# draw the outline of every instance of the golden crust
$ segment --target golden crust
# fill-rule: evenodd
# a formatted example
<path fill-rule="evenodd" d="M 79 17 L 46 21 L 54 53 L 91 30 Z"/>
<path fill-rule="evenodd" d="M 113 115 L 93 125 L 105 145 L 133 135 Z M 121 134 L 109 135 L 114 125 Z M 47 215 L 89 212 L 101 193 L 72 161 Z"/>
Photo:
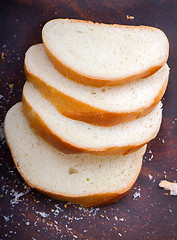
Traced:
<path fill-rule="evenodd" d="M 74 70 L 73 68 L 69 67 L 64 63 L 63 63 L 61 59 L 55 57 L 55 55 L 51 52 L 49 47 L 45 41 L 43 37 L 43 30 L 42 33 L 42 37 L 45 49 L 48 56 L 51 61 L 56 69 L 66 77 L 74 81 L 76 81 L 87 85 L 96 86 L 94 87 L 112 86 L 126 84 L 139 79 L 148 77 L 152 75 L 160 69 L 166 62 L 168 58 L 169 54 L 169 43 L 167 38 L 165 34 L 161 31 L 163 33 L 166 40 L 166 50 L 165 48 L 166 54 L 164 60 L 157 65 L 147 69 L 145 71 L 123 78 L 114 78 L 106 79 L 90 76 Z M 156 28 L 147 26 L 136 26 L 126 25 L 128 26 L 115 24 L 111 24 L 109 25 L 113 27 L 126 28 L 135 28 L 150 29 L 157 30 Z M 66 19 L 74 22 L 89 23 L 89 24 L 106 25 L 103 23 L 94 23 L 90 21 L 79 20 L 71 19 Z M 53 21 L 55 20 L 50 20 Z"/>
<path fill-rule="evenodd" d="M 44 122 L 37 113 L 36 113 L 23 95 L 22 98 L 22 103 L 23 111 L 31 127 L 46 141 L 54 147 L 60 151 L 67 154 L 80 153 L 91 153 L 101 155 L 126 155 L 126 154 L 134 152 L 142 147 L 146 144 L 153 138 L 155 137 L 158 131 L 149 139 L 148 139 L 144 142 L 138 145 L 130 145 L 122 147 L 117 147 L 97 148 L 85 148 L 78 145 L 74 145 L 70 142 L 68 142 L 64 139 L 54 133 Z"/>
<path fill-rule="evenodd" d="M 45 98 L 51 102 L 61 114 L 69 118 L 76 120 L 81 121 L 95 125 L 104 126 L 113 126 L 121 123 L 130 121 L 144 116 L 150 113 L 160 101 L 164 94 L 168 83 L 168 77 L 162 87 L 153 100 L 150 105 L 145 108 L 141 108 L 131 112 L 112 112 L 93 107 L 88 104 L 84 103 L 65 94 L 48 85 L 41 79 L 37 77 L 27 70 L 25 65 L 25 74 L 27 81 L 31 82 L 41 93 Z"/>

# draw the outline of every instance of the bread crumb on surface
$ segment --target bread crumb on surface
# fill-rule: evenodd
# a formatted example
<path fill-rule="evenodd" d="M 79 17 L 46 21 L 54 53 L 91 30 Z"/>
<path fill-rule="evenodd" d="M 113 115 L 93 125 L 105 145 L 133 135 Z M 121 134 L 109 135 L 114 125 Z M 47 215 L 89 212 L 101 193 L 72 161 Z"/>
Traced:
<path fill-rule="evenodd" d="M 104 215 L 100 214 L 100 217 L 103 218 L 104 218 Z"/>
<path fill-rule="evenodd" d="M 170 195 L 177 196 L 177 183 L 173 182 L 170 182 L 166 180 L 162 180 L 159 184 L 159 187 L 166 189 L 164 190 L 169 190 L 170 191 Z M 166 195 L 168 194 L 163 194 Z"/>
<path fill-rule="evenodd" d="M 134 18 L 134 16 L 131 16 L 127 15 L 127 19 L 129 20 L 133 20 Z"/>
<path fill-rule="evenodd" d="M 9 88 L 12 89 L 13 89 L 14 85 L 15 84 L 9 84 Z"/>
<path fill-rule="evenodd" d="M 7 56 L 7 54 L 3 52 L 1 54 L 1 60 L 4 61 L 6 56 Z"/>
<path fill-rule="evenodd" d="M 137 189 L 137 190 L 133 195 L 133 200 L 137 200 L 138 196 L 140 199 L 141 195 L 141 188 L 140 187 L 138 188 Z M 135 189 L 136 189 L 136 188 L 133 188 Z"/>

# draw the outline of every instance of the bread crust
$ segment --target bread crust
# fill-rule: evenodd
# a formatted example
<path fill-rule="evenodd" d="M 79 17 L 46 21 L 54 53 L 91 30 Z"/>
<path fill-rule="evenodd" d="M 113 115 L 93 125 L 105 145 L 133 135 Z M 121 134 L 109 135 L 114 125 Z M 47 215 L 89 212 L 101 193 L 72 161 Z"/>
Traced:
<path fill-rule="evenodd" d="M 24 174 L 20 167 L 19 168 L 18 160 L 13 153 L 13 150 L 8 142 L 8 139 L 5 133 L 5 137 L 13 159 L 15 165 L 21 176 L 29 187 L 34 189 L 44 194 L 49 196 L 49 197 L 63 201 L 71 202 L 71 203 L 80 205 L 83 207 L 94 207 L 98 206 L 105 205 L 115 202 L 122 198 L 131 190 L 137 179 L 141 170 L 142 165 L 142 161 L 140 161 L 140 163 L 135 174 L 134 178 L 131 183 L 127 188 L 125 188 L 118 192 L 106 192 L 95 194 L 76 196 L 67 195 L 60 193 L 55 192 L 51 192 L 41 187 L 30 182 Z"/>
<path fill-rule="evenodd" d="M 139 79 L 148 77 L 152 75 L 160 69 L 166 62 L 168 58 L 169 54 L 169 42 L 166 36 L 162 31 L 158 29 L 160 31 L 162 32 L 166 40 L 166 48 L 164 51 L 166 52 L 165 57 L 158 65 L 149 68 L 143 71 L 136 74 L 120 78 L 111 78 L 107 79 L 103 78 L 99 78 L 92 76 L 87 75 L 75 70 L 71 67 L 67 66 L 62 60 L 56 57 L 54 53 L 50 50 L 50 48 L 45 40 L 43 36 L 43 30 L 42 33 L 42 37 L 45 49 L 48 56 L 51 61 L 56 69 L 66 77 L 74 81 L 75 81 L 88 85 L 97 87 L 112 86 L 126 84 Z M 144 26 L 134 26 L 128 25 L 110 24 L 110 26 L 122 28 L 136 28 L 149 29 L 158 30 L 154 27 Z M 102 23 L 94 23 L 90 21 L 79 20 L 73 19 L 64 19 L 74 22 L 88 23 L 92 25 L 94 24 L 99 25 L 106 25 L 108 24 Z M 56 20 L 52 20 L 50 22 L 54 21 Z"/>
<path fill-rule="evenodd" d="M 53 132 L 47 125 L 33 109 L 26 99 L 24 95 L 22 97 L 22 107 L 24 114 L 26 117 L 30 125 L 35 131 L 40 136 L 46 141 L 54 147 L 60 151 L 67 154 L 82 153 L 91 153 L 101 155 L 126 155 L 126 154 L 134 152 L 139 149 L 145 145 L 152 139 L 156 136 L 159 130 L 159 128 L 154 135 L 150 138 L 146 139 L 146 141 L 138 145 L 129 145 L 121 147 L 117 147 L 117 146 L 113 147 L 97 148 L 88 148 L 73 144 L 70 142 L 68 142 Z"/>
<path fill-rule="evenodd" d="M 9 144 L 8 139 L 7 135 L 6 137 L 6 133 L 4 130 L 4 135 L 8 146 L 10 150 L 12 158 L 17 169 L 21 176 L 29 187 L 34 189 L 42 193 L 47 195 L 52 198 L 58 199 L 58 200 L 70 202 L 74 204 L 78 204 L 82 206 L 83 207 L 94 207 L 109 204 L 117 201 L 122 198 L 130 191 L 137 179 L 141 170 L 142 164 L 142 159 L 139 163 L 138 167 L 136 168 L 136 172 L 133 179 L 131 183 L 128 187 L 121 190 L 122 191 L 114 192 L 104 192 L 96 194 L 83 195 L 77 196 L 68 195 L 60 193 L 55 192 L 51 192 L 46 189 L 42 188 L 39 186 L 34 184 L 30 181 L 27 178 L 24 174 L 20 167 L 18 163 L 18 158 L 17 160 L 15 155 L 13 147 Z M 144 152 L 141 156 L 143 157 Z"/>
<path fill-rule="evenodd" d="M 114 112 L 108 111 L 93 107 L 86 103 L 82 102 L 63 93 L 59 91 L 55 88 L 46 84 L 43 80 L 33 74 L 28 70 L 25 65 L 25 74 L 27 81 L 31 82 L 41 93 L 45 98 L 51 102 L 61 114 L 69 118 L 76 120 L 85 122 L 90 124 L 102 126 L 113 126 L 121 123 L 130 121 L 144 116 L 148 114 L 154 110 L 155 106 L 159 103 L 165 92 L 168 82 L 168 76 L 162 87 L 153 100 L 150 105 L 146 107 L 140 108 L 131 112 Z"/>

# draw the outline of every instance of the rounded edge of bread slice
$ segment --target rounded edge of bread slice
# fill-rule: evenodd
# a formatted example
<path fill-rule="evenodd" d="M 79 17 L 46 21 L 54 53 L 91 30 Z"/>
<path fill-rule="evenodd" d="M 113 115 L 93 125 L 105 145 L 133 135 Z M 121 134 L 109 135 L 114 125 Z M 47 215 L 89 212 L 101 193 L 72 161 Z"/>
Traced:
<path fill-rule="evenodd" d="M 166 64 L 156 73 L 148 78 L 138 80 L 126 85 L 100 88 L 84 85 L 70 80 L 66 78 L 55 69 L 46 54 L 43 44 L 38 44 L 30 47 L 26 53 L 25 58 L 25 74 L 27 81 L 31 82 L 40 91 L 42 95 L 52 103 L 61 114 L 72 119 L 101 126 L 112 126 L 135 119 L 139 118 L 146 115 L 151 112 L 161 99 L 163 96 L 167 86 L 169 73 L 168 65 Z M 147 90 L 140 100 L 140 96 L 145 88 L 145 85 Z M 35 64 L 35 60 L 38 62 Z M 130 93 L 129 95 L 125 92 Z M 139 102 L 139 107 L 137 102 Z M 116 106 L 118 107 L 111 107 Z"/>
<path fill-rule="evenodd" d="M 44 139 L 57 149 L 65 153 L 90 153 L 106 155 L 124 155 L 131 152 L 136 151 L 156 136 L 161 125 L 162 115 L 161 103 L 160 102 L 152 112 L 144 117 L 124 123 L 122 123 L 112 127 L 104 127 L 92 125 L 87 123 L 70 119 L 60 114 L 52 104 L 43 97 L 37 89 L 30 83 L 26 82 L 23 89 L 22 101 L 24 114 L 35 131 Z"/>
<path fill-rule="evenodd" d="M 130 190 L 135 182 L 141 170 L 143 154 L 145 154 L 146 146 L 131 154 L 124 156 L 98 156 L 90 154 L 64 154 L 58 151 L 37 135 L 30 126 L 22 110 L 22 104 L 17 102 L 7 113 L 4 122 L 4 134 L 11 153 L 12 157 L 17 168 L 22 177 L 29 186 L 49 196 L 63 201 L 67 201 L 87 207 L 103 205 L 114 202 L 126 195 Z"/>
<path fill-rule="evenodd" d="M 70 79 L 88 85 L 99 87 L 126 84 L 138 79 L 150 76 L 159 70 L 167 61 L 169 54 L 169 43 L 167 38 L 163 31 L 154 27 L 144 26 L 140 26 L 122 25 L 114 24 L 94 23 L 90 21 L 71 19 L 54 19 L 45 24 L 42 30 L 42 39 L 48 56 L 57 70 Z M 115 55 L 119 55 L 132 43 L 137 42 L 138 45 L 140 41 L 139 36 L 136 38 L 128 33 L 124 38 L 124 34 L 119 34 L 123 36 L 122 41 L 125 46 L 120 46 L 119 51 L 117 46 L 110 55 L 111 46 L 115 41 L 111 38 L 111 45 L 108 41 L 107 53 L 102 57 L 101 55 L 105 48 L 104 42 L 106 37 L 113 34 L 109 33 L 109 28 L 113 33 L 117 30 L 124 30 L 137 31 L 142 32 L 149 31 L 157 34 L 160 39 L 152 41 L 148 44 L 145 42 L 149 41 L 149 37 L 145 36 L 145 39 L 141 40 L 144 45 L 144 50 L 148 51 L 156 42 L 157 48 L 157 53 L 163 51 L 160 57 L 155 55 L 154 65 L 152 59 L 146 62 L 147 66 L 143 66 L 141 70 L 135 71 L 131 62 L 135 62 L 136 66 L 138 66 L 137 61 L 134 57 L 135 55 L 140 56 L 143 61 L 145 55 L 146 56 L 152 57 L 154 50 L 147 53 L 141 54 L 139 50 L 129 53 L 128 51 L 126 57 L 120 60 L 120 66 L 122 66 L 122 62 L 127 60 L 127 56 L 128 56 L 131 67 L 125 64 L 126 68 L 121 76 L 117 76 L 118 73 L 111 77 L 103 76 L 103 69 L 107 67 L 107 62 L 100 62 L 100 71 L 96 70 L 100 74 L 90 74 L 94 65 L 97 65 L 97 62 L 91 63 L 95 58 L 95 53 L 101 45 L 100 56 L 96 55 L 98 59 L 110 59 L 109 62 L 110 68 L 108 72 L 112 72 L 119 67 L 115 64 L 115 68 L 113 68 L 112 60 Z M 63 38 L 60 44 L 65 46 L 62 47 L 64 53 L 63 57 L 61 53 L 57 54 L 55 42 L 52 47 L 51 44 L 50 37 L 56 35 L 63 35 L 64 29 L 55 29 L 52 33 L 50 28 L 61 22 L 61 25 L 70 24 L 71 26 L 66 30 L 72 34 L 67 39 L 71 39 L 79 34 L 78 39 L 69 40 L 68 44 L 64 44 L 65 40 Z M 90 62 L 86 59 L 88 44 L 84 43 L 87 41 L 87 36 L 82 39 L 83 34 L 80 34 L 80 29 L 76 27 L 76 31 L 72 32 L 72 24 L 80 24 L 80 26 L 85 25 L 91 37 L 91 47 L 93 54 L 90 58 Z M 105 37 L 101 36 L 96 45 L 94 47 L 97 35 L 92 35 L 92 31 L 95 34 L 99 34 L 105 27 Z M 78 70 L 79 59 L 87 64 L 84 68 L 82 65 L 81 70 Z M 79 42 L 77 48 L 74 44 L 79 38 Z M 133 73 L 127 73 L 127 69 L 132 69 Z M 85 70 L 89 64 L 90 68 L 85 74 Z M 159 51 L 160 46 L 164 46 Z M 59 43 L 57 38 L 57 47 Z M 134 49 L 136 45 L 130 48 Z M 68 57 L 65 57 L 67 51 Z M 70 62 L 73 57 L 73 62 Z M 126 46 L 125 42 L 128 41 Z M 82 49 L 79 48 L 83 45 Z M 81 51 L 80 55 L 77 54 Z M 162 44 L 159 44 L 160 40 Z M 82 59 L 81 59 L 82 53 L 83 55 Z M 77 67 L 75 64 L 77 61 Z"/>

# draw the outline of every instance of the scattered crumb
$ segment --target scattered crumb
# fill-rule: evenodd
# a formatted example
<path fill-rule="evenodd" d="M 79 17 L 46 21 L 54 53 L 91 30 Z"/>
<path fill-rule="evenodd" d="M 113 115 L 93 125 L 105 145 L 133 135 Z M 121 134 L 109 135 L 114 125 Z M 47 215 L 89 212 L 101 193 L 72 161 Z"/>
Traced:
<path fill-rule="evenodd" d="M 125 219 L 123 218 L 119 218 L 119 221 L 125 221 Z"/>
<path fill-rule="evenodd" d="M 21 192 L 22 193 L 14 192 L 13 193 L 14 199 L 11 199 L 10 202 L 12 205 L 19 204 L 17 203 L 23 200 L 19 199 L 19 198 L 23 196 L 29 192 L 29 191 L 28 189 L 25 193 Z"/>
<path fill-rule="evenodd" d="M 149 175 L 149 180 L 152 180 L 153 176 L 149 174 L 148 177 Z"/>
<path fill-rule="evenodd" d="M 52 214 L 55 210 L 53 209 L 51 209 Z"/>
<path fill-rule="evenodd" d="M 114 225 L 114 229 L 117 231 L 118 230 Z"/>
<path fill-rule="evenodd" d="M 169 194 L 168 193 L 164 193 L 164 195 L 168 196 Z"/>
<path fill-rule="evenodd" d="M 67 208 L 67 204 L 64 204 L 64 207 Z"/>
<path fill-rule="evenodd" d="M 118 219 L 116 215 L 115 218 L 116 222 Z"/>
<path fill-rule="evenodd" d="M 73 220 L 73 218 L 72 217 L 68 217 L 68 220 Z"/>
<path fill-rule="evenodd" d="M 177 196 L 177 183 L 173 182 L 170 182 L 166 180 L 162 180 L 159 184 L 159 187 L 161 187 L 165 189 L 165 190 L 169 190 L 170 191 L 170 195 Z"/>
<path fill-rule="evenodd" d="M 10 221 L 9 220 L 9 216 L 4 216 L 5 223 L 6 222 Z"/>
<path fill-rule="evenodd" d="M 100 214 L 100 217 L 103 218 L 104 218 L 104 215 Z"/>
<path fill-rule="evenodd" d="M 122 237 L 122 235 L 123 234 L 119 233 L 119 236 Z"/>
<path fill-rule="evenodd" d="M 41 217 L 45 218 L 49 216 L 50 215 L 44 212 L 36 211 L 34 212 Z"/>
<path fill-rule="evenodd" d="M 134 18 L 134 16 L 131 16 L 127 15 L 127 20 L 133 20 Z"/>
<path fill-rule="evenodd" d="M 141 190 L 139 187 L 137 190 L 133 195 L 133 200 L 137 200 L 138 197 L 141 197 L 141 192 L 140 194 Z"/>
<path fill-rule="evenodd" d="M 4 61 L 6 56 L 7 56 L 7 54 L 3 52 L 1 54 L 1 61 Z"/>
<path fill-rule="evenodd" d="M 15 84 L 9 84 L 9 88 L 12 89 L 13 89 L 14 85 Z"/>

